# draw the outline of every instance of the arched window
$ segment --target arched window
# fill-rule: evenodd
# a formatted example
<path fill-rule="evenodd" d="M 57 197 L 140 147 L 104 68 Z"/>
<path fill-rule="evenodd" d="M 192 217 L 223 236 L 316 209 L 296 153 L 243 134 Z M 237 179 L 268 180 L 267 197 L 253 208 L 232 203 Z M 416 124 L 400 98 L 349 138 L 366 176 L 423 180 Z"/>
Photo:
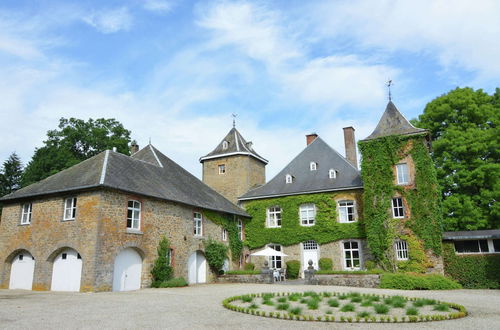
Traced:
<path fill-rule="evenodd" d="M 330 169 L 329 172 L 329 178 L 331 179 L 335 179 L 337 175 L 337 174 L 336 170 L 332 169 Z"/>
<path fill-rule="evenodd" d="M 315 162 L 310 162 L 310 171 L 316 171 L 317 169 L 317 163 Z"/>

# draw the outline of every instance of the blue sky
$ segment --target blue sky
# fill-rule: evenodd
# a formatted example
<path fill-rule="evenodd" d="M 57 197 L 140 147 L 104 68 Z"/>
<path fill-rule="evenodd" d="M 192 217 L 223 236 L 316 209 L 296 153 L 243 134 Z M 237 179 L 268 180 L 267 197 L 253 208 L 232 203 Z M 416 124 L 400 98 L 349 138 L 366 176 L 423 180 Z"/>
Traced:
<path fill-rule="evenodd" d="M 3 0 L 0 5 L 0 116 L 2 131 L 0 142 L 0 160 L 4 160 L 15 150 L 26 164 L 36 148 L 42 145 L 47 130 L 56 128 L 60 117 L 95 118 L 116 118 L 132 131 L 132 136 L 143 147 L 150 138 L 156 147 L 197 176 L 202 175 L 198 159 L 212 150 L 231 128 L 231 113 L 237 113 L 237 127 L 246 139 L 253 141 L 255 150 L 270 161 L 267 174 L 269 179 L 305 147 L 305 134 L 315 132 L 343 154 L 342 126 L 355 126 L 357 139 L 365 138 L 373 130 L 387 103 L 386 80 L 393 79 L 393 100 L 407 118 L 414 118 L 422 112 L 426 103 L 456 87 L 470 86 L 492 92 L 500 84 L 500 2 L 493 0 L 463 1 L 387 1 L 178 1 L 156 0 L 102 1 L 43 1 Z"/>

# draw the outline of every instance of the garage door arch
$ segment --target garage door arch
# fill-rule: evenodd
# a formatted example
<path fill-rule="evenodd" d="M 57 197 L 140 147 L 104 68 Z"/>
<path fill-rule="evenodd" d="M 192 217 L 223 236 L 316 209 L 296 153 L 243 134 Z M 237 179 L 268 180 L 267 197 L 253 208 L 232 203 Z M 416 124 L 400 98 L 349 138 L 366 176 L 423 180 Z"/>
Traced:
<path fill-rule="evenodd" d="M 34 270 L 35 266 L 35 259 L 29 251 L 25 250 L 17 250 L 12 253 L 9 257 L 11 265 L 9 285 L 9 289 L 17 289 L 32 290 Z"/>
<path fill-rule="evenodd" d="M 55 252 L 56 255 L 53 261 L 51 287 L 51 291 L 72 291 L 76 292 L 80 291 L 81 282 L 82 266 L 83 264 L 81 255 L 75 250 L 71 248 L 62 248 Z"/>
<path fill-rule="evenodd" d="M 205 256 L 202 251 L 198 250 L 198 251 L 193 252 L 190 256 L 188 260 L 188 280 L 189 284 L 206 283 L 207 271 L 207 264 Z"/>
<path fill-rule="evenodd" d="M 113 279 L 113 291 L 124 291 L 137 290 L 141 288 L 142 263 L 143 259 L 140 252 L 135 248 L 130 247 L 122 250 L 116 257 L 114 262 Z"/>

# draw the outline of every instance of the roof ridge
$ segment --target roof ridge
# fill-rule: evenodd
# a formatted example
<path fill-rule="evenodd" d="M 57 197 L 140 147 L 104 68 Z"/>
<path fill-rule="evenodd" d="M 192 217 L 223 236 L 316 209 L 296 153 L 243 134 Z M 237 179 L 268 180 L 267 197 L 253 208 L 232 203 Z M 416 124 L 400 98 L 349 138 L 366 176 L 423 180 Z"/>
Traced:
<path fill-rule="evenodd" d="M 149 146 L 156 160 L 161 168 L 163 168 L 163 165 L 156 154 L 156 153 L 152 145 L 150 143 Z"/>
<path fill-rule="evenodd" d="M 109 154 L 109 150 L 106 150 L 103 162 L 103 167 L 102 167 L 100 179 L 99 184 L 104 184 L 107 167 Z"/>

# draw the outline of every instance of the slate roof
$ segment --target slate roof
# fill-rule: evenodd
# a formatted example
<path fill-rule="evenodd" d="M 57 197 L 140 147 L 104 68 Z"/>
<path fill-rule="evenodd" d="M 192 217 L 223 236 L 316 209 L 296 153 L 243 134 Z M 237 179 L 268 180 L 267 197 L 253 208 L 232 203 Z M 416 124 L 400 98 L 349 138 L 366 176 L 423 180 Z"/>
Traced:
<path fill-rule="evenodd" d="M 362 188 L 363 185 L 359 171 L 342 156 L 319 137 L 311 143 L 298 155 L 281 171 L 265 185 L 255 188 L 239 198 L 239 200 L 248 200 L 271 197 L 328 191 L 344 190 L 358 188 Z M 337 176 L 334 180 L 329 178 L 329 169 L 333 169 L 337 171 Z M 287 174 L 293 175 L 293 182 L 287 184 L 285 178 Z M 310 170 L 310 162 L 317 162 L 317 170 L 313 171 Z"/>
<path fill-rule="evenodd" d="M 500 238 L 500 229 L 494 229 L 492 230 L 485 230 L 467 231 L 445 232 L 443 234 L 443 240 L 452 240 L 475 239 L 483 239 L 496 238 Z"/>
<path fill-rule="evenodd" d="M 45 195 L 103 187 L 181 203 L 201 208 L 225 212 L 247 217 L 249 216 L 246 212 L 209 187 L 187 171 L 152 146 L 149 145 L 130 157 L 113 151 L 105 151 L 89 159 L 38 182 L 3 197 L 0 201 L 8 201 Z"/>
<path fill-rule="evenodd" d="M 391 100 L 386 107 L 385 111 L 380 120 L 374 131 L 366 138 L 363 140 L 369 140 L 392 135 L 411 135 L 415 134 L 424 133 L 428 130 L 414 127 L 401 113 L 397 108 Z"/>
<path fill-rule="evenodd" d="M 213 151 L 206 155 L 200 158 L 200 163 L 206 160 L 234 155 L 246 155 L 251 156 L 267 165 L 268 161 L 262 157 L 252 148 L 251 143 L 246 141 L 242 136 L 237 129 L 233 127 L 229 132 Z M 224 148 L 224 142 L 227 142 L 227 148 Z"/>

